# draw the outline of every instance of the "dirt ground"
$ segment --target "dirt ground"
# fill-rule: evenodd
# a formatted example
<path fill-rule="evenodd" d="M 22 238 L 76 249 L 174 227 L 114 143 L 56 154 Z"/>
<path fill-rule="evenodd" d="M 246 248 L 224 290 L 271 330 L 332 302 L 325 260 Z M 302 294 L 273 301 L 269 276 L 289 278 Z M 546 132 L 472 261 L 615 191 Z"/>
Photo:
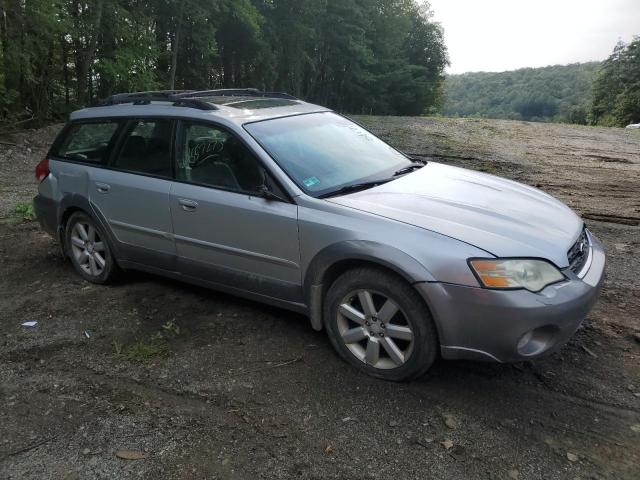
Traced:
<path fill-rule="evenodd" d="M 538 187 L 560 198 L 583 215 L 608 252 L 608 278 L 599 303 L 573 339 L 558 353 L 542 360 L 510 365 L 439 361 L 423 379 L 407 384 L 384 383 L 359 374 L 335 356 L 324 334 L 313 331 L 303 316 L 149 275 L 131 273 L 114 286 L 100 287 L 84 283 L 61 257 L 57 245 L 32 222 L 20 221 L 13 212 L 16 204 L 34 196 L 33 169 L 58 127 L 0 137 L 0 285 L 0 479 L 250 479 L 396 479 L 640 479 L 640 131 L 500 121 L 365 117 L 358 119 L 405 152 L 509 177 Z M 131 461 L 115 456 L 121 449 L 145 458 Z M 39 321 L 34 328 L 20 326 L 27 320 Z"/>

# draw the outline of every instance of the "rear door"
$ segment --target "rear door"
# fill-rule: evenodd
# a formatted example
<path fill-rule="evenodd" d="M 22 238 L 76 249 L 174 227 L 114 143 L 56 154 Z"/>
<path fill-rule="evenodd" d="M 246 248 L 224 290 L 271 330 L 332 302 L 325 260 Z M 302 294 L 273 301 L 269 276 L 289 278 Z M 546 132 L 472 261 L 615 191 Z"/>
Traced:
<path fill-rule="evenodd" d="M 171 191 L 170 200 L 179 267 L 185 275 L 203 279 L 228 288 L 243 290 L 296 303 L 302 301 L 297 220 L 297 206 L 287 201 L 267 200 L 258 193 L 261 185 L 265 184 L 274 189 L 278 188 L 252 153 L 235 135 L 223 128 L 207 123 L 179 121 L 176 138 L 176 180 Z"/>
<path fill-rule="evenodd" d="M 176 248 L 172 237 L 172 226 L 169 202 L 169 196 L 172 178 L 171 143 L 174 121 L 167 119 L 144 118 L 146 119 L 129 120 L 107 168 L 97 169 L 92 173 L 89 186 L 89 198 L 106 220 L 120 245 L 121 254 L 128 260 L 165 270 L 175 271 Z"/>

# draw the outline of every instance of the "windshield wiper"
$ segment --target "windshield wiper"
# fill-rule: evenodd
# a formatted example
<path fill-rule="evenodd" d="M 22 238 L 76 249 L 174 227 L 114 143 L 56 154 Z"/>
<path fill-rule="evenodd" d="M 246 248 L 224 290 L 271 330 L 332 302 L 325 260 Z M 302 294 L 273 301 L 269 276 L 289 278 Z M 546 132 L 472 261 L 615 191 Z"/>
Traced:
<path fill-rule="evenodd" d="M 409 165 L 400 169 L 393 174 L 393 176 L 398 176 L 406 174 L 423 167 L 426 165 L 426 162 L 418 161 L 414 161 Z"/>
<path fill-rule="evenodd" d="M 364 182 L 357 183 L 343 186 L 338 189 L 322 195 L 318 198 L 325 198 L 338 195 L 349 193 L 374 187 L 388 182 L 395 179 L 393 178 L 384 178 L 386 179 L 381 179 Z"/>

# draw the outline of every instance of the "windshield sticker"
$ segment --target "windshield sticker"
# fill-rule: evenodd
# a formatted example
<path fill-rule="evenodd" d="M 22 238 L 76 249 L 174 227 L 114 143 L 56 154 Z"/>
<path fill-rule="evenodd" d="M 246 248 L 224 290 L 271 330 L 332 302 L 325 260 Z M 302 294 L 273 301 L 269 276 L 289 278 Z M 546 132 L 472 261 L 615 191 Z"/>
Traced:
<path fill-rule="evenodd" d="M 309 177 L 303 180 L 303 184 L 308 188 L 309 188 L 320 183 L 320 180 L 316 178 L 318 177 L 312 176 L 313 177 Z"/>

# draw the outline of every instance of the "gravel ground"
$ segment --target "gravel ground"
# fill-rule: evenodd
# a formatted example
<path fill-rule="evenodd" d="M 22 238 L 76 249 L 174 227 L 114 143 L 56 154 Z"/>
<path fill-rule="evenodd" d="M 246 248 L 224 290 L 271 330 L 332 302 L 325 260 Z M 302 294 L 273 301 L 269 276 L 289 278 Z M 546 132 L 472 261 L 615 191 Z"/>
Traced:
<path fill-rule="evenodd" d="M 23 222 L 13 213 L 16 203 L 29 200 L 34 194 L 33 168 L 60 126 L 0 138 L 0 282 L 0 478 L 21 479 L 158 479 L 336 478 L 363 479 L 488 478 L 495 479 L 638 479 L 640 468 L 640 132 L 506 121 L 361 117 L 360 121 L 406 152 L 509 177 L 542 188 L 578 210 L 605 245 L 610 263 L 603 296 L 581 329 L 561 351 L 545 359 L 512 365 L 438 361 L 424 379 L 408 384 L 385 383 L 363 376 L 338 359 L 323 333 L 314 332 L 303 316 L 149 275 L 131 273 L 114 286 L 100 287 L 84 283 L 61 257 L 57 245 L 32 222 Z M 20 326 L 26 320 L 38 320 L 34 329 Z M 145 457 L 129 461 L 118 456 Z"/>

